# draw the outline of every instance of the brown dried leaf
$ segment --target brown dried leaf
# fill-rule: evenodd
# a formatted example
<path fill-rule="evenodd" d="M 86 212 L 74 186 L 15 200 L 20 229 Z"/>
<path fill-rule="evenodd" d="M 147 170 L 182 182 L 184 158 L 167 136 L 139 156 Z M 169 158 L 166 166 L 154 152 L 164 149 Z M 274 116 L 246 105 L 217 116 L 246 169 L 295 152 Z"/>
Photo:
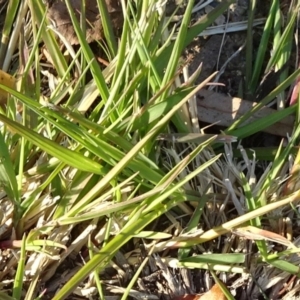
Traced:
<path fill-rule="evenodd" d="M 245 100 L 235 97 L 231 97 L 214 92 L 205 90 L 201 90 L 197 95 L 198 116 L 199 120 L 208 123 L 227 127 L 233 124 L 233 122 L 253 108 L 257 103 Z M 295 120 L 293 116 L 288 116 L 279 122 L 268 127 L 263 130 L 265 132 L 284 137 L 288 134 L 292 134 L 294 124 Z M 263 118 L 275 112 L 274 108 L 264 107 L 254 114 L 250 121 L 246 121 L 244 124 Z"/>
<path fill-rule="evenodd" d="M 227 299 L 223 292 L 222 291 L 218 284 L 215 284 L 209 291 L 203 294 L 199 297 L 199 300 L 225 300 Z"/>
<path fill-rule="evenodd" d="M 70 44 L 78 44 L 79 42 L 77 37 L 64 0 L 48 0 L 48 18 L 54 22 L 55 26 L 60 33 L 68 40 Z M 86 32 L 87 42 L 89 43 L 95 40 L 100 40 L 104 37 L 103 33 L 103 29 L 100 15 L 97 4 L 97 0 L 86 0 Z M 116 32 L 121 29 L 123 22 L 123 17 L 121 5 L 120 0 L 105 0 L 112 24 Z M 70 0 L 73 9 L 78 21 L 80 21 L 81 9 L 81 0 Z"/>
<path fill-rule="evenodd" d="M 172 300 L 225 300 L 227 299 L 218 284 L 215 284 L 209 291 L 201 295 L 185 295 L 173 298 Z"/>

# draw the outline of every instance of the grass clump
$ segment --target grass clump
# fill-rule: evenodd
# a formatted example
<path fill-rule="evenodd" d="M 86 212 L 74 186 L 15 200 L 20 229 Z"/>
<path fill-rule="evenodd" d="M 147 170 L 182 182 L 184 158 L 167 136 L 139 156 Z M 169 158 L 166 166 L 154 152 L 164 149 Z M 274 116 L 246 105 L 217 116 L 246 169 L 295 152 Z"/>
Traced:
<path fill-rule="evenodd" d="M 179 29 L 172 30 L 171 18 L 165 14 L 166 3 L 154 0 L 121 2 L 124 19 L 122 34 L 118 41 L 109 21 L 104 19 L 104 34 L 108 43 L 100 42 L 108 60 L 106 68 L 101 68 L 75 15 L 69 0 L 65 0 L 79 44 L 78 49 L 65 40 L 49 22 L 43 1 L 8 1 L 15 16 L 15 28 L 8 13 L 5 20 L 0 51 L 1 64 L 4 71 L 15 68 L 20 79 L 17 90 L 1 84 L 2 89 L 10 94 L 1 114 L 0 150 L 1 156 L 0 176 L 3 195 L 1 202 L 2 211 L 1 232 L 2 248 L 11 249 L 3 258 L 6 264 L 0 276 L 4 291 L 0 294 L 7 299 L 64 299 L 73 293 L 80 296 L 88 294 L 105 300 L 108 293 L 121 293 L 124 299 L 135 294 L 135 288 L 144 268 L 153 257 L 169 266 L 208 270 L 228 298 L 233 297 L 217 277 L 220 272 L 227 272 L 231 282 L 239 276 L 246 276 L 251 283 L 260 282 L 254 287 L 253 296 L 260 287 L 265 292 L 269 287 L 262 281 L 263 270 L 273 270 L 279 278 L 283 273 L 285 278 L 298 273 L 297 260 L 297 243 L 270 233 L 277 230 L 276 219 L 289 216 L 294 212 L 289 204 L 299 199 L 299 191 L 295 182 L 297 160 L 291 158 L 299 133 L 299 126 L 295 126 L 293 135 L 285 146 L 280 145 L 272 162 L 257 179 L 255 155 L 250 159 L 242 148 L 243 161 L 237 161 L 231 143 L 236 138 L 245 138 L 295 112 L 297 105 L 282 109 L 272 116 L 246 125 L 242 124 L 256 111 L 285 92 L 299 76 L 299 69 L 281 76 L 278 87 L 267 94 L 253 110 L 238 120 L 222 134 L 216 135 L 201 134 L 190 118 L 190 107 L 195 107 L 194 95 L 215 77 L 214 73 L 199 85 L 193 86 L 194 75 L 184 82 L 180 74 L 186 63 L 180 59 L 186 46 L 228 8 L 233 1 L 224 1 L 194 25 L 190 26 L 194 1 L 188 1 Z M 271 57 L 266 70 L 284 65 L 291 47 L 297 4 L 293 2 L 285 28 L 279 39 L 274 42 L 276 58 Z M 112 267 L 122 272 L 116 265 L 120 256 L 128 262 L 136 261 L 136 253 L 143 261 L 133 276 L 125 276 L 126 288 L 107 284 L 106 271 Z M 250 49 L 248 54 L 246 94 L 254 94 L 263 75 L 259 63 L 255 62 L 252 73 Z M 257 61 L 261 62 L 268 51 L 263 45 L 270 40 L 279 7 L 273 3 L 263 36 Z M 251 258 L 241 250 L 243 241 L 237 235 L 257 241 L 250 245 Z M 18 34 L 19 45 L 7 45 L 7 36 Z M 287 163 L 289 159 L 295 164 L 287 186 Z M 265 240 L 285 245 L 287 249 L 273 250 Z M 108 17 L 102 1 L 97 1 L 102 15 Z M 225 141 L 224 151 L 217 155 L 215 151 Z M 17 16 L 26 16 L 26 26 L 21 30 L 24 19 Z M 170 249 L 178 249 L 175 259 Z M 151 255 L 159 251 L 162 258 Z M 170 135 L 170 129 L 181 134 Z M 187 292 L 179 289 L 172 294 Z M 188 143 L 184 150 L 180 142 Z M 138 246 L 143 245 L 146 256 Z M 68 53 L 62 51 L 61 43 Z M 216 244 L 218 238 L 222 247 Z"/>

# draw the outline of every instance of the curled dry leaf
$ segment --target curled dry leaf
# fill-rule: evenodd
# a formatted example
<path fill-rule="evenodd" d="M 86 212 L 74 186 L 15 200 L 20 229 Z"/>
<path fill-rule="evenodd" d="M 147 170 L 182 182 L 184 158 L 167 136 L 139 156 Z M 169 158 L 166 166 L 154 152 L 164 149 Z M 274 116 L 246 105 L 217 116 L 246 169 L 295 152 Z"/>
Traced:
<path fill-rule="evenodd" d="M 215 284 L 209 291 L 201 295 L 185 295 L 171 299 L 174 300 L 225 300 L 227 299 L 218 284 Z"/>
<path fill-rule="evenodd" d="M 199 297 L 199 300 L 225 300 L 227 299 L 223 292 L 222 291 L 218 284 L 215 284 L 209 291 L 203 294 Z"/>
<path fill-rule="evenodd" d="M 70 44 L 78 44 L 79 42 L 74 29 L 68 10 L 66 6 L 65 1 L 61 0 L 47 0 L 48 6 L 48 17 L 54 24 L 56 28 L 66 39 Z M 100 40 L 104 38 L 102 23 L 100 14 L 97 3 L 97 0 L 85 0 L 86 6 L 86 36 L 87 42 L 91 42 L 95 40 Z M 123 17 L 121 5 L 120 0 L 105 0 L 112 25 L 116 34 L 122 27 L 123 21 Z M 81 0 L 70 0 L 71 5 L 78 20 L 80 22 L 81 12 Z"/>

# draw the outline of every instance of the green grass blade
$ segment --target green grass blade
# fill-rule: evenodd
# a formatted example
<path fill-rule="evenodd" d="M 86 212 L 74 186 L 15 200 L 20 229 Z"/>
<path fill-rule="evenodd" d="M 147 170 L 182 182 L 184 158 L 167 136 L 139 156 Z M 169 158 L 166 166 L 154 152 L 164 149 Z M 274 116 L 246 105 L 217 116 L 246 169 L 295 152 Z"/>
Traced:
<path fill-rule="evenodd" d="M 20 198 L 16 176 L 13 164 L 10 157 L 9 151 L 6 144 L 2 134 L 0 131 L 0 179 L 1 185 L 4 189 L 10 199 L 14 201 L 15 203 L 19 203 L 20 199 Z"/>
<path fill-rule="evenodd" d="M 275 259 L 277 260 L 269 260 L 268 263 L 273 266 L 284 271 L 289 273 L 290 274 L 299 275 L 299 268 L 298 266 L 291 263 L 287 261 L 279 259 Z"/>
<path fill-rule="evenodd" d="M 250 0 L 248 7 L 248 26 L 247 30 L 246 49 L 246 81 L 247 83 L 251 81 L 252 73 L 252 64 L 253 58 L 252 60 L 253 52 L 253 38 L 252 40 L 253 32 L 253 24 L 255 11 L 256 5 L 256 0 Z M 249 92 L 247 89 L 247 93 Z"/>
<path fill-rule="evenodd" d="M 256 112 L 264 106 L 266 105 L 274 99 L 279 94 L 287 88 L 294 83 L 294 82 L 300 75 L 300 69 L 298 69 L 289 76 L 285 81 L 280 84 L 270 93 L 256 105 L 248 112 L 236 121 L 230 126 L 226 132 L 234 132 L 231 130 L 235 129 L 245 122 L 248 119 L 252 116 L 252 114 Z"/>
<path fill-rule="evenodd" d="M 103 0 L 97 0 L 98 7 L 100 12 L 104 34 L 105 37 L 109 48 L 113 57 L 115 57 L 117 53 L 117 42 L 114 34 L 113 29 L 112 23 L 109 16 L 106 4 L 107 3 Z"/>
<path fill-rule="evenodd" d="M 12 30 L 17 11 L 20 3 L 20 0 L 10 0 L 8 4 L 7 11 L 10 13 L 7 13 L 5 19 L 2 31 L 1 39 L 0 54 L 0 69 L 2 69 L 3 64 L 8 45 L 11 30 Z"/>
<path fill-rule="evenodd" d="M 164 86 L 174 77 L 176 70 L 177 69 L 180 56 L 184 48 L 184 37 L 186 36 L 190 22 L 191 12 L 194 5 L 194 1 L 190 0 L 186 9 L 179 32 L 172 51 L 169 62 L 166 69 L 164 79 L 163 77 L 162 85 Z M 168 90 L 161 95 L 161 99 L 160 101 L 165 98 L 168 92 Z"/>
<path fill-rule="evenodd" d="M 16 122 L 11 120 L 3 115 L 0 115 L 0 120 L 4 123 L 15 132 L 19 134 L 29 141 L 36 145 L 51 155 L 59 159 L 66 164 L 87 172 L 89 172 L 97 174 L 101 174 L 102 166 L 96 162 L 92 160 L 77 152 L 69 150 L 33 131 L 23 126 Z"/>
<path fill-rule="evenodd" d="M 265 24 L 257 53 L 255 60 L 252 76 L 251 81 L 249 85 L 249 90 L 252 96 L 255 92 L 256 91 L 262 68 L 268 45 L 269 40 L 272 30 L 274 22 L 276 12 L 279 5 L 278 0 L 274 0 L 272 3 L 268 17 Z"/>
<path fill-rule="evenodd" d="M 224 264 L 243 264 L 245 261 L 245 254 L 239 253 L 229 253 L 215 254 L 211 253 L 213 254 L 195 255 L 195 256 L 182 259 L 180 261 L 181 264 L 184 265 L 183 263 L 187 262 L 192 263 L 203 263 Z"/>
<path fill-rule="evenodd" d="M 26 238 L 24 234 L 22 241 L 22 245 L 20 251 L 20 256 L 18 264 L 17 272 L 15 277 L 13 289 L 13 298 L 19 300 L 23 299 L 22 298 L 23 280 L 25 267 L 26 253 L 25 248 L 26 250 Z"/>
<path fill-rule="evenodd" d="M 273 124 L 275 124 L 287 116 L 291 115 L 297 111 L 297 106 L 291 106 L 289 107 L 279 111 L 277 111 L 267 117 L 260 119 L 256 120 L 256 121 L 241 127 L 234 130 L 229 130 L 231 129 L 224 131 L 228 134 L 235 136 L 239 138 L 244 138 L 260 131 L 272 125 Z"/>
<path fill-rule="evenodd" d="M 277 46 L 274 50 L 266 68 L 266 72 L 270 71 L 272 67 L 276 67 L 274 66 L 279 63 L 282 58 L 282 54 L 284 57 L 286 51 L 291 47 L 291 43 L 293 35 L 294 28 L 296 23 L 295 21 L 297 17 L 299 9 L 299 2 L 298 4 L 295 8 L 290 20 L 289 20 L 288 24 L 285 29 L 281 36 Z"/>
<path fill-rule="evenodd" d="M 93 77 L 98 88 L 100 94 L 102 98 L 106 103 L 107 100 L 109 95 L 108 88 L 106 84 L 101 70 L 100 67 L 95 59 L 94 55 L 91 49 L 86 40 L 84 35 L 81 30 L 80 25 L 75 15 L 69 0 L 66 0 L 66 5 L 67 7 L 77 36 L 87 63 L 90 63 L 90 66 Z"/>
<path fill-rule="evenodd" d="M 60 50 L 57 42 L 54 37 L 52 32 L 47 29 L 43 20 L 46 13 L 45 8 L 43 1 L 30 0 L 29 5 L 32 15 L 33 21 L 37 23 L 37 26 L 42 26 L 42 38 L 48 50 L 54 65 L 58 73 L 61 78 L 65 76 L 68 66 L 64 57 Z"/>

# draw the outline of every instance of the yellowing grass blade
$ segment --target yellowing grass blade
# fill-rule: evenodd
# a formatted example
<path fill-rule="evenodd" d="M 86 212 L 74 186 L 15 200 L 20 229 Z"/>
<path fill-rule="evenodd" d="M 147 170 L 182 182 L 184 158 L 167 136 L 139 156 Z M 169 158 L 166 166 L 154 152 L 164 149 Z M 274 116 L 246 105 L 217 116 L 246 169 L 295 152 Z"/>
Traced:
<path fill-rule="evenodd" d="M 157 140 L 163 140 L 170 141 L 176 143 L 187 143 L 191 142 L 196 143 L 202 143 L 210 139 L 211 138 L 215 138 L 216 143 L 217 142 L 236 142 L 237 138 L 233 136 L 225 135 L 202 134 L 200 133 L 173 133 L 167 134 L 163 133 L 158 135 Z"/>
<path fill-rule="evenodd" d="M 232 229 L 232 232 L 237 235 L 247 239 L 258 240 L 268 240 L 274 242 L 293 248 L 297 248 L 295 245 L 284 237 L 276 233 L 266 230 L 262 229 L 252 226 L 244 226 L 246 227 L 241 227 Z"/>
<path fill-rule="evenodd" d="M 14 90 L 16 81 L 14 77 L 7 73 L 1 70 L 0 71 L 0 84 L 4 85 Z M 0 105 L 6 104 L 7 100 L 8 94 L 7 92 L 0 88 Z"/>
<path fill-rule="evenodd" d="M 287 195 L 293 192 L 298 190 L 300 186 L 299 182 L 300 176 L 300 152 L 298 148 L 298 152 L 293 165 L 291 169 L 290 174 L 291 175 L 287 182 L 284 190 L 284 194 Z"/>

